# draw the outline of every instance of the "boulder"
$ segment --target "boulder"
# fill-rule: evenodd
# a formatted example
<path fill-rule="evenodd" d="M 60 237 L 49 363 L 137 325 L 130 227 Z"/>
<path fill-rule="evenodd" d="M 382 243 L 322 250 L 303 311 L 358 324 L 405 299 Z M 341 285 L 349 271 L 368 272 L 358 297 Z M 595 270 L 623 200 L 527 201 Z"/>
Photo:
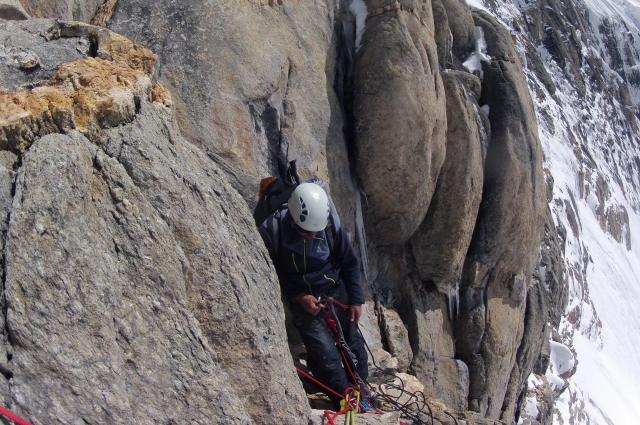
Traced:
<path fill-rule="evenodd" d="M 389 6 L 385 0 L 368 1 L 369 16 L 355 64 L 353 88 L 354 92 L 353 107 L 355 130 L 357 173 L 363 192 L 364 217 L 368 235 L 377 246 L 401 245 L 407 242 L 425 217 L 444 158 L 446 137 L 445 95 L 439 69 L 434 33 L 434 25 L 430 2 L 405 0 Z"/>
<path fill-rule="evenodd" d="M 448 122 L 447 136 L 446 157 L 439 176 L 435 192 L 424 220 L 410 241 L 421 280 L 431 282 L 437 286 L 440 292 L 449 293 L 456 288 L 460 281 L 465 258 L 471 239 L 482 194 L 483 170 L 483 150 L 478 123 L 483 123 L 479 117 L 480 111 L 470 92 L 455 75 L 462 74 L 452 71 L 442 73 L 446 96 L 447 124 Z"/>
<path fill-rule="evenodd" d="M 413 353 L 410 345 L 408 331 L 399 316 L 397 312 L 393 309 L 380 306 L 380 325 L 382 332 L 382 338 L 388 345 L 390 353 L 397 359 L 398 363 L 397 370 L 404 373 L 408 369 L 413 357 Z"/>
<path fill-rule="evenodd" d="M 452 55 L 460 62 L 464 61 L 470 53 L 474 51 L 476 46 L 475 25 L 471 10 L 464 0 L 441 0 L 448 19 L 448 25 L 451 32 L 452 44 L 450 49 Z"/>
<path fill-rule="evenodd" d="M 0 3 L 0 19 L 11 20 L 22 20 L 29 19 L 29 16 L 22 6 L 19 0 L 2 0 Z"/>
<path fill-rule="evenodd" d="M 368 359 L 369 381 L 374 383 L 383 381 L 388 377 L 387 373 L 394 373 L 399 370 L 398 359 L 392 356 L 388 351 L 384 349 L 382 342 L 379 313 L 375 308 L 373 302 L 367 302 L 362 307 L 362 315 L 359 324 L 359 328 L 365 340 L 368 347 Z"/>
<path fill-rule="evenodd" d="M 502 418 L 512 418 L 516 416 L 518 408 L 518 404 L 523 392 L 526 392 L 527 379 L 532 372 L 539 358 L 543 345 L 548 341 L 549 329 L 547 322 L 549 315 L 549 307 L 548 290 L 540 283 L 536 283 L 528 292 L 523 336 L 517 351 L 516 360 L 509 379 L 502 409 Z"/>
<path fill-rule="evenodd" d="M 458 327 L 460 331 L 482 332 L 459 338 L 456 354 L 470 366 L 470 408 L 490 417 L 497 418 L 501 416 L 505 392 L 522 335 L 527 292 L 540 247 L 546 208 L 541 146 L 539 141 L 533 103 L 529 94 L 519 54 L 508 31 L 486 12 L 473 10 L 475 24 L 482 27 L 487 45 L 487 53 L 493 60 L 483 63 L 484 75 L 480 103 L 489 105 L 489 118 L 492 130 L 485 166 L 483 196 L 476 225 L 467 257 L 462 285 L 468 293 L 482 292 L 485 306 L 484 319 L 479 309 L 465 303 L 475 297 L 461 297 L 461 311 L 469 312 Z M 469 341 L 481 341 L 478 353 Z M 514 419 L 502 417 L 507 423 Z"/>

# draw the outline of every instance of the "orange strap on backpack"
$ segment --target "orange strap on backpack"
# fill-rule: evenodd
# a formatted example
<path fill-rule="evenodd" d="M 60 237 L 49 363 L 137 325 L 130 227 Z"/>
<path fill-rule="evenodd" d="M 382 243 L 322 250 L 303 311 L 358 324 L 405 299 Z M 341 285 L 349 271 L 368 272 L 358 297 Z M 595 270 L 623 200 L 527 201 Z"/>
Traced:
<path fill-rule="evenodd" d="M 260 182 L 258 196 L 258 200 L 261 200 L 267 187 L 269 186 L 269 184 L 276 180 L 276 177 L 268 177 L 267 178 L 263 178 Z"/>

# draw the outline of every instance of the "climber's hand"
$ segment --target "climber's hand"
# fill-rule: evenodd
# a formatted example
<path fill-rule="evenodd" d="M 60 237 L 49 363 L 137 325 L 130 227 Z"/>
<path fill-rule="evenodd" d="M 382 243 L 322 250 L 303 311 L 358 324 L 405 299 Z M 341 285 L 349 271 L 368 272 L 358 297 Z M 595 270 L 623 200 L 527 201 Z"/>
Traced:
<path fill-rule="evenodd" d="M 318 305 L 318 300 L 312 295 L 299 295 L 296 299 L 301 305 L 304 309 L 306 311 L 315 316 L 322 310 Z"/>

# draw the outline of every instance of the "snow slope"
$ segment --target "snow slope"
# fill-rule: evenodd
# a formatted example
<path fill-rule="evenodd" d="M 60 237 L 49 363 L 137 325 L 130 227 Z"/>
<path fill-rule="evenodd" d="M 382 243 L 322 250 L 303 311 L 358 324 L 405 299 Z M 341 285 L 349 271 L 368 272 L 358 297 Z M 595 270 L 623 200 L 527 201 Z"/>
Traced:
<path fill-rule="evenodd" d="M 554 181 L 553 200 L 550 205 L 557 225 L 562 224 L 567 229 L 566 250 L 567 279 L 570 286 L 570 300 L 559 330 L 563 343 L 576 353 L 577 371 L 569 379 L 569 387 L 557 398 L 554 424 L 640 424 L 640 291 L 640 203 L 638 162 L 639 138 L 619 123 L 626 121 L 622 105 L 593 89 L 587 80 L 587 95 L 581 98 L 543 46 L 537 46 L 538 53 L 557 87 L 555 95 L 549 94 L 532 70 L 525 70 L 531 88 L 542 94 L 534 95 L 538 117 L 540 135 L 546 159 L 544 164 Z M 637 46 L 640 24 L 640 2 L 628 1 L 587 0 L 577 6 L 587 8 L 592 28 L 597 28 L 605 19 L 626 24 L 631 44 Z M 515 2 L 486 2 L 471 0 L 468 4 L 488 10 L 504 22 L 522 21 L 521 8 L 533 6 Z M 583 54 L 601 57 L 605 63 L 605 72 L 613 83 L 620 80 L 616 71 L 606 68 L 608 52 L 599 34 L 590 34 L 590 45 L 583 46 Z M 602 211 L 626 211 L 629 226 L 622 225 L 622 238 L 618 242 L 612 235 Z M 520 45 L 526 34 L 513 32 Z M 529 403 L 526 411 L 535 412 L 536 408 Z M 638 96 L 631 93 L 636 106 Z"/>

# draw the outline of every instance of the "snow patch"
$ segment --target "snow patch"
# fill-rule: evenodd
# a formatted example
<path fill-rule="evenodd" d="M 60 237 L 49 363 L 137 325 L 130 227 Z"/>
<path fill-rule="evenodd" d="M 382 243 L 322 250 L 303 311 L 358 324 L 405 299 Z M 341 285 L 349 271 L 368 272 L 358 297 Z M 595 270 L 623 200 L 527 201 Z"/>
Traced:
<path fill-rule="evenodd" d="M 556 374 L 560 375 L 565 373 L 569 371 L 574 368 L 575 362 L 574 357 L 572 353 L 569 348 L 564 345 L 554 341 L 551 341 L 550 344 L 551 347 L 550 360 L 552 367 Z"/>
<path fill-rule="evenodd" d="M 476 41 L 476 49 L 465 61 L 463 65 L 470 73 L 478 74 L 482 80 L 483 74 L 481 62 L 484 61 L 489 61 L 490 57 L 486 55 L 487 44 L 484 37 L 484 33 L 482 27 L 476 25 L 475 29 Z"/>
<path fill-rule="evenodd" d="M 366 20 L 368 13 L 366 3 L 362 0 L 350 0 L 349 5 L 349 9 L 351 13 L 355 16 L 356 25 L 356 29 L 355 48 L 357 52 L 361 46 L 361 40 L 365 27 Z"/>
<path fill-rule="evenodd" d="M 538 403 L 536 397 L 526 397 L 525 414 L 533 418 L 537 418 L 539 413 L 537 406 Z"/>
<path fill-rule="evenodd" d="M 480 9 L 484 10 L 488 10 L 487 7 L 484 6 L 483 0 L 467 0 L 466 3 L 467 5 Z"/>
<path fill-rule="evenodd" d="M 538 378 L 534 373 L 531 373 L 528 378 L 527 380 L 528 388 L 530 389 L 534 389 L 542 385 L 543 383 L 542 379 Z"/>
<path fill-rule="evenodd" d="M 481 145 L 481 149 L 483 165 L 484 165 L 486 158 L 490 140 L 485 127 L 482 119 L 480 115 L 479 110 L 475 102 L 472 102 L 473 107 L 475 116 L 476 124 L 478 129 L 479 137 Z M 484 105 L 487 106 L 487 110 L 489 105 Z"/>

